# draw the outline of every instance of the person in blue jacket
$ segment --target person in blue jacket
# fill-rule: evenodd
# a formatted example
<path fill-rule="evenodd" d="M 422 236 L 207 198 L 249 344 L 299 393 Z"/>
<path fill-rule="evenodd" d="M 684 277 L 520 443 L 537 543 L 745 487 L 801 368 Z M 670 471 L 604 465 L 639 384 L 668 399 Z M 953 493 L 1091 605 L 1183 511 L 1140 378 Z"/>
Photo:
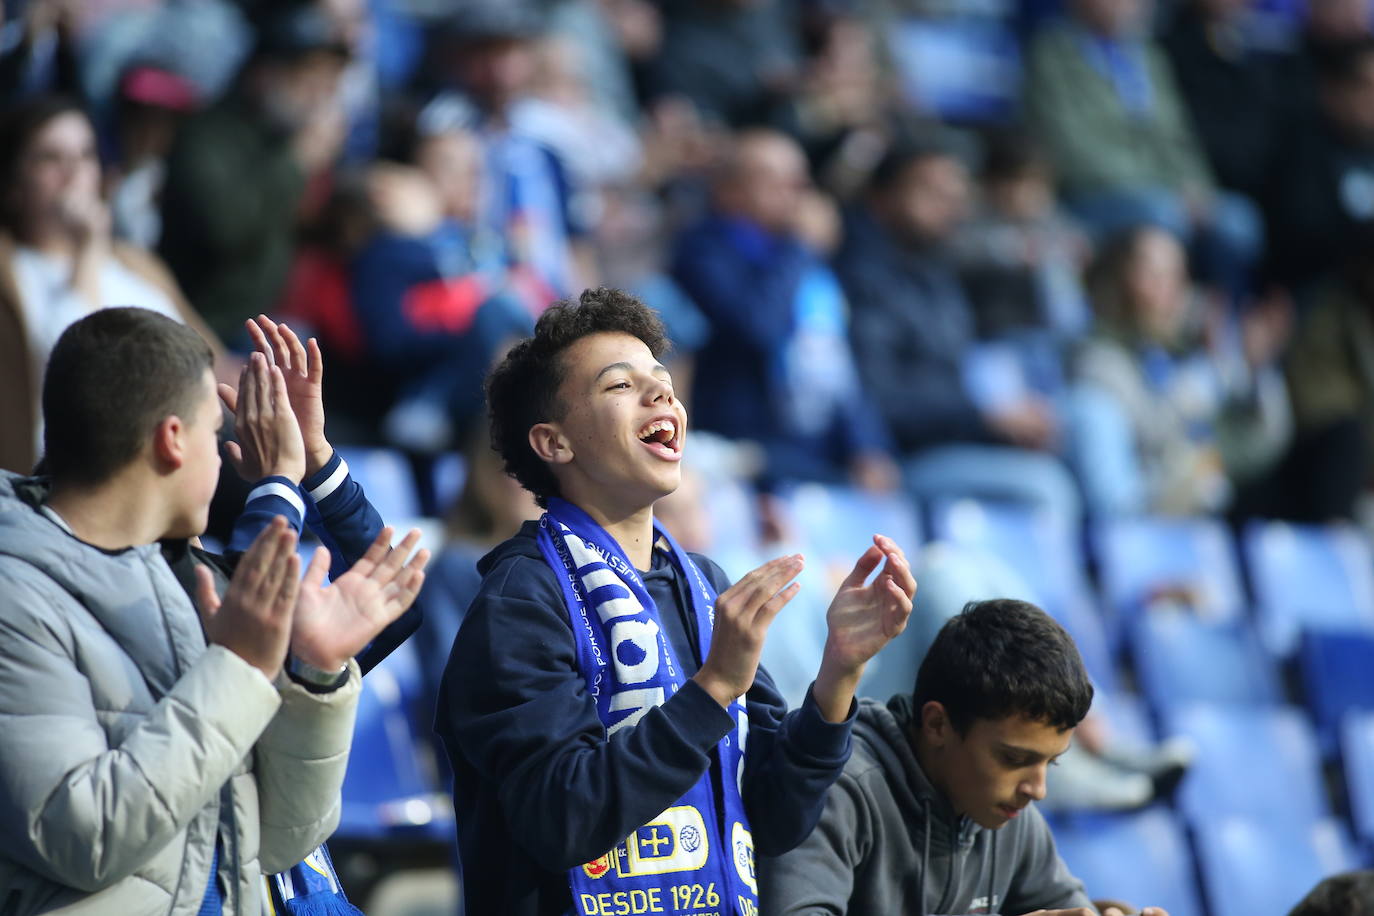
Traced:
<path fill-rule="evenodd" d="M 867 661 L 906 625 L 917 586 L 901 549 L 881 534 L 857 562 L 827 611 L 828 639 L 819 672 L 801 707 L 789 713 L 759 659 L 767 627 L 799 589 L 800 555 L 780 557 L 749 573 L 733 586 L 711 560 L 683 552 L 654 520 L 653 503 L 678 487 L 688 418 L 659 359 L 668 345 L 660 321 L 646 306 L 621 290 L 597 289 L 551 308 L 487 379 L 493 443 L 511 473 L 547 511 L 481 560 L 482 584 L 459 631 L 441 684 L 436 725 L 451 763 L 467 911 L 515 916 L 648 912 L 699 916 L 758 912 L 754 851 L 777 854 L 800 843 L 813 827 L 849 753 L 855 687 Z"/>
<path fill-rule="evenodd" d="M 833 483 L 852 482 L 876 491 L 894 490 L 901 481 L 887 429 L 874 401 L 863 391 L 849 341 L 849 305 L 841 285 L 824 260 L 839 241 L 839 217 L 830 201 L 811 187 L 805 155 L 795 140 L 775 131 L 756 129 L 740 133 L 715 181 L 712 212 L 678 239 L 673 266 L 674 278 L 698 305 L 710 324 L 710 335 L 698 354 L 693 395 L 697 426 L 728 437 L 758 441 L 767 457 L 764 484 L 776 479 L 805 479 Z"/>

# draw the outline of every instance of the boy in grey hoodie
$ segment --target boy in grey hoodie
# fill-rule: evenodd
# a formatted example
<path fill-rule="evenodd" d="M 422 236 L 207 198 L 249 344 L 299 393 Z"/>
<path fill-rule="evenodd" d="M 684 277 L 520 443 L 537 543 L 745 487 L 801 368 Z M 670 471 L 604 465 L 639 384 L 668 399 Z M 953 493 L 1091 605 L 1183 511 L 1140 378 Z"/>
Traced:
<path fill-rule="evenodd" d="M 804 843 L 781 857 L 759 859 L 760 899 L 764 916 L 835 914 L 1025 914 L 1043 912 L 1089 916 L 1097 913 L 1084 890 L 1059 857 L 1047 825 L 1031 802 L 1044 798 L 1046 768 L 1069 747 L 1073 731 L 1090 707 L 1093 690 L 1075 645 L 1065 631 L 1043 611 L 1023 601 L 998 599 L 972 603 L 944 625 L 920 667 L 913 696 L 897 695 L 886 706 L 865 698 L 853 729 L 853 755 L 828 795 L 820 823 Z M 1141 916 L 1168 916 L 1158 908 L 1147 908 Z M 1104 916 L 1120 916 L 1110 906 Z"/>

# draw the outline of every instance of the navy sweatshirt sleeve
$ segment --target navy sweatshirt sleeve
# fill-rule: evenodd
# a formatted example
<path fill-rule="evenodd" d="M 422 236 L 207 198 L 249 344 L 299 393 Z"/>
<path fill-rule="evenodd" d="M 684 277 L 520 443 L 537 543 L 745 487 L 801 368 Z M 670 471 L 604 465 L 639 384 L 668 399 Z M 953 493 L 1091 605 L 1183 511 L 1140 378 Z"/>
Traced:
<path fill-rule="evenodd" d="M 298 533 L 307 524 L 330 552 L 333 576 L 342 575 L 364 554 L 383 527 L 382 519 L 367 499 L 362 487 L 349 473 L 346 462 L 336 451 L 323 469 L 304 480 L 299 488 L 286 477 L 268 477 L 258 483 L 249 494 L 244 510 L 236 521 L 228 548 L 230 556 L 240 555 L 275 517 L 281 514 Z M 380 634 L 356 659 L 365 674 L 416 630 L 422 618 L 418 601 Z"/>
<path fill-rule="evenodd" d="M 331 553 L 331 569 L 340 576 L 359 560 L 382 530 L 384 520 L 368 500 L 361 484 L 351 476 L 346 462 L 336 450 L 326 465 L 301 483 L 306 494 L 307 524 Z M 417 599 L 408 610 L 379 634 L 356 658 L 362 673 L 366 674 L 418 629 L 422 621 L 422 600 Z"/>

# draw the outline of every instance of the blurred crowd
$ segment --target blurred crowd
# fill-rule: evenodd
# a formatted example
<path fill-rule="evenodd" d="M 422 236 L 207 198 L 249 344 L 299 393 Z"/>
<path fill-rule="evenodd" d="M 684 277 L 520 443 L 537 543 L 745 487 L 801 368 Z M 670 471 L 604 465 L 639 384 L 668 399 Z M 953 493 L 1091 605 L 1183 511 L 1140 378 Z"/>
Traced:
<path fill-rule="evenodd" d="M 26 470 L 36 457 L 38 373 L 61 329 L 92 308 L 134 302 L 178 316 L 215 336 L 223 375 L 234 377 L 246 318 L 270 313 L 321 340 L 335 437 L 428 455 L 463 446 L 480 419 L 484 371 L 548 304 L 589 285 L 625 287 L 661 312 L 675 341 L 674 376 L 689 398 L 694 426 L 742 446 L 732 455 L 767 494 L 789 481 L 847 482 L 875 492 L 985 496 L 1046 506 L 1073 519 L 1150 512 L 1325 520 L 1360 517 L 1374 433 L 1374 231 L 1374 28 L 1367 0 L 1047 0 L 322 0 L 273 3 L 244 0 L 23 0 L 6 4 L 0 77 L 8 108 L 2 154 L 0 465 Z"/>
<path fill-rule="evenodd" d="M 251 348 L 244 321 L 269 314 L 322 347 L 332 440 L 400 449 L 421 465 L 454 450 L 466 454 L 467 487 L 451 507 L 429 493 L 425 513 L 450 512 L 450 548 L 436 560 L 421 655 L 431 676 L 442 669 L 481 555 L 538 511 L 486 447 L 482 383 L 489 368 L 550 304 L 590 286 L 622 287 L 659 311 L 675 344 L 669 364 L 699 440 L 683 490 L 661 513 L 689 549 L 704 549 L 703 493 L 717 470 L 748 478 L 764 541 L 798 540 L 778 493 L 799 482 L 844 484 L 883 498 L 975 497 L 1042 509 L 1068 524 L 1146 514 L 1374 523 L 1374 7 L 1366 0 L 329 0 L 5 0 L 0 40 L 0 467 L 28 472 L 39 455 L 41 370 L 63 329 L 97 308 L 136 304 L 188 323 L 213 342 L 218 376 L 233 382 Z M 1121 808 L 1148 802 L 1182 765 L 1168 746 L 1116 769 Z M 946 616 L 986 582 L 956 576 Z M 225 473 L 229 520 L 244 496 Z"/>

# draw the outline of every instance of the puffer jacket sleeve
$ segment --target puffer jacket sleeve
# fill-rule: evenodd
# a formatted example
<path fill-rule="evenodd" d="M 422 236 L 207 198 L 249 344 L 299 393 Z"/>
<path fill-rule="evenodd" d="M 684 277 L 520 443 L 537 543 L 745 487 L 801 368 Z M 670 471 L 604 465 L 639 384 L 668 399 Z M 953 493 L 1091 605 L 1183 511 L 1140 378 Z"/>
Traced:
<path fill-rule="evenodd" d="M 202 807 L 213 799 L 282 705 L 276 688 L 257 670 L 223 647 L 211 647 L 185 671 L 166 695 L 112 748 L 98 717 L 118 714 L 118 710 L 97 710 L 73 635 L 58 622 L 70 616 L 57 611 L 74 601 L 54 583 L 24 565 L 0 559 L 0 776 L 0 854 L 60 884 L 94 893 L 130 875 L 183 830 Z"/>
<path fill-rule="evenodd" d="M 362 677 L 356 662 L 350 662 L 349 678 L 341 687 L 326 693 L 313 693 L 283 676 L 278 679 L 282 705 L 255 747 L 255 772 L 259 793 L 261 842 L 259 857 L 264 873 L 277 873 L 293 866 L 329 837 L 339 822 L 341 810 L 340 791 L 346 768 Z"/>

